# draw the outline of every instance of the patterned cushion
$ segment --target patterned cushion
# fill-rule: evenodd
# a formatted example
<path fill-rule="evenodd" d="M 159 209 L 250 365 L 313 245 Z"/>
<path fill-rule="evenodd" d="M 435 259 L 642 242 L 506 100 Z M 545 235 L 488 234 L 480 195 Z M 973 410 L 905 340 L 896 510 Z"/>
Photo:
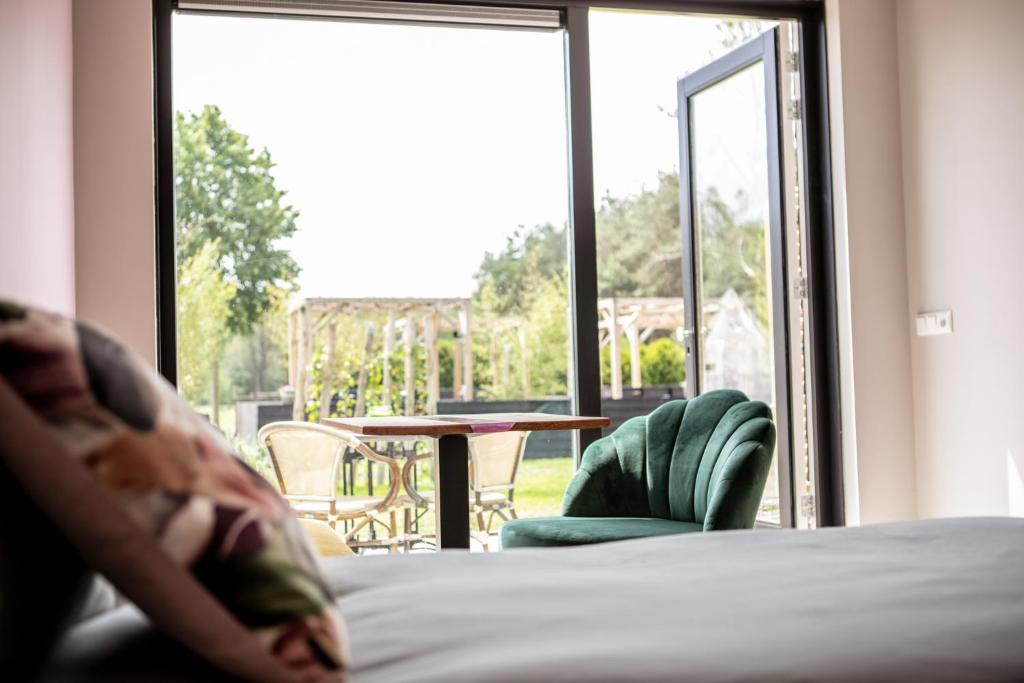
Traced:
<path fill-rule="evenodd" d="M 0 302 L 0 427 L 5 435 L 0 453 L 13 475 L 84 557 L 149 614 L 156 624 L 224 669 L 252 680 L 341 680 L 347 659 L 342 623 L 306 536 L 285 502 L 270 485 L 235 456 L 220 434 L 136 357 L 98 331 L 65 318 Z"/>

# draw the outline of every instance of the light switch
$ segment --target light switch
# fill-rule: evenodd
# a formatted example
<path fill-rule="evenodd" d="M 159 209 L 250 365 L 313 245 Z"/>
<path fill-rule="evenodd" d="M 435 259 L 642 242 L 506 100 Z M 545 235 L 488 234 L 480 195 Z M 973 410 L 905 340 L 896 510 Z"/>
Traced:
<path fill-rule="evenodd" d="M 952 313 L 949 309 L 944 311 L 938 311 L 919 313 L 916 318 L 916 328 L 918 336 L 925 336 L 951 334 L 953 330 L 952 327 Z"/>

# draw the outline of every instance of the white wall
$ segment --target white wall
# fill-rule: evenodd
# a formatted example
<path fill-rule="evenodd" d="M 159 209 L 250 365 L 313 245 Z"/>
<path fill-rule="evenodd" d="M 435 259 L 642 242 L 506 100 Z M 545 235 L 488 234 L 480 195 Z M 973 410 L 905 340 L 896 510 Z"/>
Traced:
<path fill-rule="evenodd" d="M 70 0 L 0 0 L 0 298 L 9 298 L 71 315 L 75 310 L 73 156 L 72 133 L 72 41 Z"/>
<path fill-rule="evenodd" d="M 826 9 L 836 233 L 845 500 L 848 525 L 911 518 L 916 512 L 912 378 L 911 374 L 900 139 L 900 120 L 895 7 L 892 0 L 827 0 Z"/>
<path fill-rule="evenodd" d="M 898 4 L 899 67 L 910 314 L 929 309 L 953 309 L 954 335 L 914 338 L 912 345 L 919 515 L 924 516 L 1024 513 L 1024 350 L 1024 75 L 1024 3 L 1017 0 L 901 0 Z"/>
<path fill-rule="evenodd" d="M 155 230 L 154 226 L 152 12 L 151 3 L 140 0 L 78 0 L 73 9 L 74 59 L 74 146 L 75 164 L 76 280 L 78 316 L 110 329 L 151 364 L 155 362 Z"/>

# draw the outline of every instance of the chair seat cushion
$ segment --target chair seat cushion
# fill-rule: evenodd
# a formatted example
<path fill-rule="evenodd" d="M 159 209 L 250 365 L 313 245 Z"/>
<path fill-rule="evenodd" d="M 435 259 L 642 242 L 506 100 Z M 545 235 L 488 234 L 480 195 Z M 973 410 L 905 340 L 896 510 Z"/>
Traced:
<path fill-rule="evenodd" d="M 522 519 L 506 522 L 501 529 L 502 548 L 562 546 L 598 543 L 662 535 L 701 532 L 703 527 L 700 523 L 682 522 L 658 518 L 620 517 L 547 517 L 543 518 Z"/>

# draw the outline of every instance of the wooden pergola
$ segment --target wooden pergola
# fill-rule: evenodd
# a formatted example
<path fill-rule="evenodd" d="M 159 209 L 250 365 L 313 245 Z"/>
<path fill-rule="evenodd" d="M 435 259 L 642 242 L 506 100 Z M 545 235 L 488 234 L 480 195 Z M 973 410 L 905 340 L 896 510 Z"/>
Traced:
<path fill-rule="evenodd" d="M 600 346 L 610 346 L 611 398 L 620 400 L 623 396 L 623 384 L 620 339 L 624 332 L 630 349 L 630 383 L 633 388 L 642 388 L 642 377 L 640 359 L 640 346 L 656 331 L 673 331 L 685 326 L 684 309 L 684 300 L 680 297 L 620 298 L 613 297 L 598 300 Z"/>
<path fill-rule="evenodd" d="M 312 377 L 312 361 L 317 344 L 323 344 L 325 378 L 334 375 L 338 316 L 354 314 L 365 316 L 364 350 L 357 379 L 355 416 L 365 415 L 369 363 L 377 333 L 375 319 L 386 318 L 382 333 L 383 361 L 383 395 L 389 404 L 392 393 L 390 374 L 390 357 L 397 341 L 404 347 L 404 413 L 411 416 L 415 411 L 415 375 L 414 348 L 421 342 L 426 350 L 427 412 L 435 413 L 440 394 L 440 371 L 437 339 L 444 332 L 456 332 L 456 352 L 454 356 L 453 396 L 468 401 L 473 399 L 472 302 L 464 298 L 308 298 L 294 300 L 288 310 L 289 381 L 295 390 L 293 419 L 302 421 Z M 328 416 L 332 397 L 329 382 L 324 381 L 320 398 L 320 415 Z"/>

